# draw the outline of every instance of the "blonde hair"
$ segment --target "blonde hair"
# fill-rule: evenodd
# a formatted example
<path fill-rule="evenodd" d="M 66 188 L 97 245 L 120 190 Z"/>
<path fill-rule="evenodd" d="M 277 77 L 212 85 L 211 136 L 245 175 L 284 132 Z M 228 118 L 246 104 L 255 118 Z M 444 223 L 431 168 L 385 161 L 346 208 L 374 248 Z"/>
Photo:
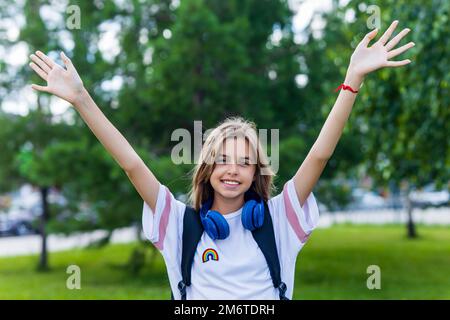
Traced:
<path fill-rule="evenodd" d="M 219 154 L 220 150 L 225 139 L 243 137 L 247 140 L 256 157 L 256 164 L 255 179 L 250 188 L 266 201 L 267 201 L 275 190 L 273 183 L 273 178 L 275 175 L 269 164 L 266 152 L 264 151 L 256 133 L 256 125 L 252 122 L 245 120 L 240 117 L 232 117 L 226 119 L 210 132 L 201 150 L 197 164 L 193 170 L 192 179 L 192 186 L 189 195 L 190 202 L 195 210 L 199 210 L 201 204 L 211 197 L 213 197 L 214 190 L 210 182 L 210 178 L 215 167 L 216 158 Z M 260 174 L 263 168 L 264 175 Z"/>

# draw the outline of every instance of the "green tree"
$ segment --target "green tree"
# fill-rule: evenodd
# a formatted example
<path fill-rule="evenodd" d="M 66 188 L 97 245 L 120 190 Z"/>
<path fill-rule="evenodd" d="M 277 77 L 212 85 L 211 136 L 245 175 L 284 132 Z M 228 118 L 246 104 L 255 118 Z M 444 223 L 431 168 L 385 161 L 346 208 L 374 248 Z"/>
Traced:
<path fill-rule="evenodd" d="M 360 97 L 349 125 L 350 134 L 358 137 L 363 157 L 363 168 L 374 178 L 377 185 L 394 187 L 403 189 L 407 203 L 408 218 L 407 228 L 409 237 L 416 237 L 416 232 L 412 216 L 412 208 L 408 195 L 412 188 L 419 188 L 433 181 L 439 187 L 448 183 L 450 171 L 449 144 L 448 136 L 450 119 L 448 85 L 450 77 L 448 70 L 448 56 L 446 52 L 449 40 L 448 16 L 450 5 L 447 1 L 431 1 L 424 3 L 412 3 L 408 1 L 383 0 L 370 3 L 379 7 L 381 14 L 380 18 L 382 29 L 388 21 L 399 20 L 402 27 L 407 27 L 411 29 L 409 37 L 417 46 L 412 51 L 412 64 L 406 68 L 382 70 L 367 78 L 361 90 Z M 315 40 L 319 43 L 324 43 L 327 52 L 331 53 L 336 68 L 342 72 L 353 49 L 345 44 L 356 45 L 357 41 L 367 32 L 367 21 L 373 13 L 367 11 L 369 6 L 363 1 L 351 1 L 345 6 L 339 7 L 336 2 L 333 10 L 323 16 L 326 22 L 323 38 Z M 355 20 L 347 19 L 354 14 Z"/>
<path fill-rule="evenodd" d="M 294 78 L 298 68 L 295 58 L 296 47 L 292 41 L 292 33 L 289 23 L 290 12 L 285 1 L 213 1 L 189 0 L 181 2 L 180 6 L 174 10 L 167 25 L 148 41 L 148 45 L 141 50 L 148 50 L 151 62 L 143 64 L 143 68 L 135 71 L 143 74 L 142 79 L 122 88 L 119 105 L 128 105 L 135 128 L 139 128 L 152 143 L 152 149 L 157 154 L 167 154 L 171 146 L 170 140 L 171 132 L 176 128 L 184 128 L 193 133 L 193 120 L 202 120 L 204 128 L 211 128 L 227 116 L 239 115 L 252 119 L 262 128 L 279 128 L 287 135 L 295 130 L 296 120 L 302 109 L 302 104 L 294 108 L 295 101 L 299 101 L 300 93 L 295 84 Z M 284 31 L 283 41 L 277 45 L 270 44 L 269 38 L 275 28 Z M 127 102 L 137 100 L 142 103 L 131 104 Z M 141 30 L 134 30 L 134 34 L 141 34 Z M 132 96 L 130 92 L 138 92 Z"/>
<path fill-rule="evenodd" d="M 66 195 L 74 194 L 74 190 L 80 190 L 79 185 L 85 185 L 94 179 L 76 179 L 83 176 L 85 168 L 73 165 L 73 159 L 85 158 L 80 163 L 96 163 L 92 171 L 86 171 L 92 175 L 108 176 L 112 172 L 111 165 L 98 150 L 90 146 L 80 133 L 80 122 L 72 125 L 58 119 L 52 113 L 50 107 L 52 99 L 45 95 L 38 94 L 34 105 L 30 105 L 30 111 L 27 116 L 18 118 L 3 130 L 2 139 L 8 148 L 1 158 L 3 163 L 9 163 L 1 170 L 3 176 L 10 179 L 2 181 L 3 190 L 11 190 L 20 183 L 28 182 L 39 188 L 42 198 L 42 210 L 40 228 L 42 239 L 42 248 L 38 268 L 44 270 L 48 268 L 47 249 L 47 235 L 49 231 L 48 223 L 52 215 L 48 199 L 49 189 L 53 187 L 63 187 L 67 182 Z M 15 42 L 5 43 L 6 49 L 18 43 L 25 43 L 28 47 L 30 53 L 38 49 L 47 52 L 58 52 L 63 45 L 61 33 L 66 31 L 64 23 L 64 10 L 59 12 L 62 16 L 63 24 L 55 25 L 43 20 L 44 9 L 57 8 L 56 4 L 51 1 L 27 1 L 22 8 L 17 4 L 3 4 L 8 9 L 3 12 L 11 19 L 13 14 L 18 12 L 23 14 L 26 22 L 21 29 L 19 38 Z M 9 87 L 10 90 L 19 90 L 30 83 L 31 71 L 27 65 L 15 74 L 3 72 L 2 75 L 14 85 Z M 98 56 L 95 64 L 99 71 L 87 73 L 86 82 L 93 83 L 103 78 L 98 76 L 105 68 Z M 98 38 L 91 30 L 90 42 L 95 43 Z M 83 39 L 77 39 L 79 44 L 78 48 L 87 44 Z M 98 25 L 105 18 L 101 16 L 96 19 Z M 94 12 L 93 8 L 86 8 L 85 13 Z M 35 83 L 39 80 L 34 74 L 31 78 Z M 1 118 L 6 121 L 13 116 L 6 116 Z M 89 26 L 89 19 L 82 19 Z M 90 65 L 83 64 L 88 71 Z M 107 179 L 101 180 L 105 186 Z M 81 195 L 87 194 L 86 188 Z M 105 10 L 103 14 L 108 14 L 109 10 Z M 108 190 L 111 194 L 116 191 Z M 95 22 L 92 28 L 96 29 Z M 81 150 L 82 146 L 87 149 Z M 89 54 L 85 52 L 84 57 Z"/>

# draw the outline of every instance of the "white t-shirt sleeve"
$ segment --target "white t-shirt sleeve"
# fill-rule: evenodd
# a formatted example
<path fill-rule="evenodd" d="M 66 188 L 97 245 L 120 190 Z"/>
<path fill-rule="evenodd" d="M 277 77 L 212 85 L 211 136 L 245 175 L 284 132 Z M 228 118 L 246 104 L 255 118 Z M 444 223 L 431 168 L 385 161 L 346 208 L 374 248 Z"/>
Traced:
<path fill-rule="evenodd" d="M 176 263 L 176 261 L 169 261 L 175 258 L 181 245 L 182 227 L 183 218 L 186 205 L 175 198 L 167 187 L 161 184 L 160 184 L 156 203 L 155 212 L 153 213 L 151 209 L 145 201 L 143 205 L 142 225 L 145 238 L 149 240 L 161 251 L 162 251 L 164 256 L 169 259 L 168 263 Z"/>
<path fill-rule="evenodd" d="M 274 231 L 277 242 L 277 246 L 279 247 L 283 256 L 287 255 L 292 257 L 296 256 L 308 239 L 312 232 L 317 226 L 319 218 L 319 212 L 316 200 L 312 192 L 310 194 L 303 205 L 301 206 L 296 192 L 293 180 L 291 179 L 285 184 L 282 192 L 276 196 L 270 199 L 268 204 L 274 226 Z"/>

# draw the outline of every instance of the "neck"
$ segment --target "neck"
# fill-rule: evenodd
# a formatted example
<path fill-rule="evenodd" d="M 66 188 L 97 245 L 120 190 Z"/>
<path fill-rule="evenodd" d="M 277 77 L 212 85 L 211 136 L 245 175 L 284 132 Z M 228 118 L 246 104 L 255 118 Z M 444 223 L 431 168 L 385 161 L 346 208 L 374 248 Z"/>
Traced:
<path fill-rule="evenodd" d="M 214 195 L 213 206 L 212 204 L 211 210 L 217 211 L 224 215 L 234 212 L 235 212 L 241 208 L 244 204 L 244 194 L 241 195 L 235 198 L 225 198 L 221 196 L 216 192 Z"/>

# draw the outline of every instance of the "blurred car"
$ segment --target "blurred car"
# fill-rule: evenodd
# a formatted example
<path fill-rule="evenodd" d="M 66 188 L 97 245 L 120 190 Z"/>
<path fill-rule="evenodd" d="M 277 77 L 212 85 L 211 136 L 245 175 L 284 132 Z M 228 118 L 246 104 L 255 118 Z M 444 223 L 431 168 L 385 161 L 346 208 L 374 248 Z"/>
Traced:
<path fill-rule="evenodd" d="M 23 186 L 7 195 L 10 199 L 9 206 L 4 208 L 4 209 L 0 214 L 0 236 L 18 236 L 32 234 L 37 234 L 38 230 L 34 227 L 34 223 L 39 217 L 41 210 L 40 195 L 38 191 L 28 185 L 23 185 Z"/>
<path fill-rule="evenodd" d="M 347 209 L 354 210 L 363 210 L 380 209 L 387 208 L 389 205 L 386 199 L 376 193 L 372 191 L 361 188 L 356 188 L 352 190 L 352 199 L 351 203 L 347 207 Z"/>
<path fill-rule="evenodd" d="M 31 221 L 26 219 L 20 218 L 12 218 L 7 215 L 0 215 L 0 236 L 19 236 L 31 234 L 36 234 L 39 232 L 33 226 Z"/>
<path fill-rule="evenodd" d="M 446 206 L 450 205 L 450 194 L 448 190 L 436 190 L 435 185 L 426 185 L 423 189 L 415 190 L 409 193 L 409 197 L 411 201 L 413 206 L 421 208 L 434 207 Z"/>

